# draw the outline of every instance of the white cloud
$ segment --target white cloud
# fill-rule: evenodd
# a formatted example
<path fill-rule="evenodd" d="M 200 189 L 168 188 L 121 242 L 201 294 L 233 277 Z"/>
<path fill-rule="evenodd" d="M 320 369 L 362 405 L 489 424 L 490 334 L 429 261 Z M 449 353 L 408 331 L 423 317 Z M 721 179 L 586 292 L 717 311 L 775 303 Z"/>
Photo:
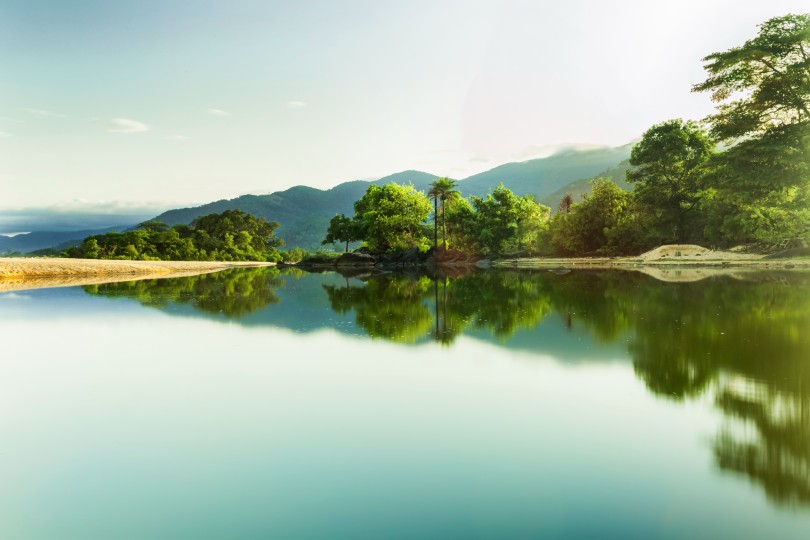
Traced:
<path fill-rule="evenodd" d="M 42 118 L 49 117 L 57 117 L 62 118 L 66 117 L 66 115 L 59 113 L 42 109 L 28 108 L 23 108 L 19 110 L 29 113 L 34 116 Z"/>
<path fill-rule="evenodd" d="M 13 136 L 11 134 L 6 132 L 0 131 L 0 138 L 11 137 Z"/>
<path fill-rule="evenodd" d="M 210 109 L 207 109 L 208 114 L 215 116 L 230 116 L 230 114 L 224 110 L 212 108 L 208 108 Z"/>
<path fill-rule="evenodd" d="M 290 101 L 285 105 L 290 109 L 299 109 L 307 107 L 307 103 L 302 101 Z"/>
<path fill-rule="evenodd" d="M 188 140 L 188 137 L 183 135 L 176 134 L 171 136 L 163 137 L 167 140 L 170 140 L 180 142 L 187 140 Z"/>
<path fill-rule="evenodd" d="M 135 120 L 123 118 L 109 120 L 112 125 L 111 129 L 107 129 L 109 133 L 117 133 L 128 134 L 145 132 L 150 130 L 149 126 L 141 122 Z"/>

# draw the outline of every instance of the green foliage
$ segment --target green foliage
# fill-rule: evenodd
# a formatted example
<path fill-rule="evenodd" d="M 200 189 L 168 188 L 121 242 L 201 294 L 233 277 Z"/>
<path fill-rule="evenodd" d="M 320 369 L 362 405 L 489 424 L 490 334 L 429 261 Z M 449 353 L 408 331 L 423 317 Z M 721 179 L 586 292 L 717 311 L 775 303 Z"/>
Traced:
<path fill-rule="evenodd" d="M 284 262 L 293 264 L 298 262 L 311 255 L 307 251 L 299 247 L 296 247 L 285 250 L 278 251 L 278 260 Z"/>
<path fill-rule="evenodd" d="M 352 219 L 342 214 L 337 214 L 330 221 L 326 236 L 321 245 L 331 244 L 338 242 L 345 242 L 345 251 L 348 252 L 350 242 L 358 241 L 362 239 L 362 228 L 360 222 Z"/>
<path fill-rule="evenodd" d="M 713 134 L 720 140 L 733 140 L 743 137 L 758 137 L 775 129 L 810 121 L 810 14 L 775 17 L 763 23 L 757 36 L 741 45 L 724 52 L 714 53 L 703 59 L 709 76 L 705 81 L 692 87 L 695 92 L 710 92 L 714 102 L 718 103 L 718 113 L 709 117 Z"/>
<path fill-rule="evenodd" d="M 141 228 L 123 233 L 115 232 L 87 237 L 79 247 L 71 248 L 65 252 L 65 256 L 81 258 L 144 260 L 185 260 L 266 261 L 277 260 L 277 249 L 283 242 L 274 236 L 274 231 L 279 225 L 237 210 L 228 210 L 220 214 L 213 214 L 196 218 L 190 226 L 179 225 L 169 228 L 163 223 L 152 221 L 142 223 Z"/>
<path fill-rule="evenodd" d="M 634 194 L 640 210 L 653 218 L 647 222 L 652 226 L 645 232 L 653 238 L 655 243 L 667 243 L 700 240 L 701 228 L 689 220 L 698 210 L 704 187 L 704 167 L 714 150 L 714 145 L 706 133 L 694 123 L 676 119 L 653 126 L 632 149 L 630 163 L 633 167 L 627 171 L 627 180 L 634 184 Z"/>
<path fill-rule="evenodd" d="M 537 249 L 538 242 L 547 226 L 550 209 L 537 203 L 530 194 L 519 197 L 501 184 L 484 198 L 472 196 L 470 208 L 462 206 L 454 213 L 451 221 L 455 222 L 465 238 L 463 244 L 470 246 L 479 253 L 496 256 L 511 252 Z"/>
<path fill-rule="evenodd" d="M 635 231 L 636 217 L 632 210 L 632 195 L 623 190 L 610 180 L 600 178 L 592 181 L 591 193 L 585 195 L 582 203 L 572 204 L 567 212 L 557 212 L 551 220 L 551 242 L 558 253 L 570 255 L 629 253 L 636 250 L 638 241 Z"/>
<path fill-rule="evenodd" d="M 761 25 L 758 35 L 741 46 L 707 56 L 704 60 L 709 77 L 692 91 L 709 92 L 718 106 L 718 112 L 708 118 L 712 134 L 731 146 L 712 158 L 708 183 L 716 192 L 716 201 L 712 202 L 707 234 L 713 238 L 768 240 L 806 234 L 810 227 L 807 195 L 810 190 L 810 14 L 774 17 Z"/>
<path fill-rule="evenodd" d="M 437 239 L 437 223 L 436 204 L 439 199 L 441 202 L 441 212 L 443 247 L 447 249 L 446 207 L 448 201 L 452 202 L 460 198 L 460 193 L 454 188 L 458 185 L 454 180 L 444 177 L 436 180 L 431 185 L 428 195 L 434 202 L 434 246 L 438 246 Z"/>
<path fill-rule="evenodd" d="M 430 202 L 424 194 L 415 190 L 412 186 L 403 186 L 393 183 L 380 187 L 372 184 L 360 200 L 354 203 L 355 214 L 353 219 L 357 225 L 361 237 L 372 252 L 379 253 L 394 251 L 403 251 L 415 247 L 425 251 L 430 245 L 423 226 L 430 212 Z"/>

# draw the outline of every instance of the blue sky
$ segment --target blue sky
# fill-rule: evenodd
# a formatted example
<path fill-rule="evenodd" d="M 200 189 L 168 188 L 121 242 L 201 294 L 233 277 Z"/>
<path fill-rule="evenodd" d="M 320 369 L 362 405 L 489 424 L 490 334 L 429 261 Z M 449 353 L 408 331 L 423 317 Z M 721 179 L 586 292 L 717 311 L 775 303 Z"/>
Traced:
<path fill-rule="evenodd" d="M 668 2 L 571 0 L 566 2 L 524 1 L 408 1 L 304 2 L 183 0 L 89 1 L 0 0 L 0 209 L 37 207 L 128 210 L 200 203 L 247 193 L 268 193 L 299 184 L 325 188 L 346 180 L 377 177 L 410 168 L 460 178 L 506 162 L 542 156 L 559 144 L 622 145 L 638 137 L 654 123 L 677 117 L 700 119 L 714 109 L 707 95 L 691 94 L 690 87 L 703 79 L 702 56 L 740 44 L 756 34 L 756 25 L 773 16 L 807 11 L 806 1 L 739 2 L 720 0 Z"/>

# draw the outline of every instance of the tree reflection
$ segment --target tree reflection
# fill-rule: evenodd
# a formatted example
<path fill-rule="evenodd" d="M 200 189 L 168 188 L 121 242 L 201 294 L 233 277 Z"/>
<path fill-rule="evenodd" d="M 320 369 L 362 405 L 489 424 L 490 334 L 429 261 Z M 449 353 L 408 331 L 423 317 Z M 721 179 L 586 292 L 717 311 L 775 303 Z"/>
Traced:
<path fill-rule="evenodd" d="M 644 315 L 637 320 L 634 338 L 629 347 L 636 371 L 653 393 L 676 399 L 699 395 L 709 388 L 713 389 L 717 405 L 726 419 L 713 444 L 717 464 L 721 469 L 745 474 L 762 486 L 769 497 L 777 503 L 810 504 L 810 331 L 810 280 L 803 274 L 771 274 L 745 284 L 727 279 L 714 279 L 688 284 L 645 284 L 636 296 Z"/>
<path fill-rule="evenodd" d="M 297 281 L 294 290 L 325 293 L 332 311 L 342 314 L 353 312 L 357 325 L 372 337 L 404 344 L 432 340 L 448 346 L 466 331 L 508 347 L 515 334 L 535 331 L 546 321 L 559 317 L 559 332 L 578 332 L 601 344 L 625 343 L 636 374 L 653 394 L 671 400 L 680 401 L 711 394 L 725 421 L 712 442 L 716 465 L 722 470 L 747 475 L 776 503 L 810 505 L 810 276 L 803 273 L 768 273 L 740 279 L 717 277 L 689 283 L 665 283 L 638 272 L 576 271 L 561 275 L 546 271 L 500 271 L 474 272 L 468 275 L 374 274 L 370 270 L 326 284 L 298 271 L 285 276 L 271 268 L 233 270 L 185 278 L 146 280 L 84 287 L 87 292 L 103 296 L 134 298 L 145 305 L 164 308 L 172 304 L 185 304 L 205 312 L 238 318 L 280 301 L 274 292 L 288 279 Z M 306 315 L 326 326 L 335 324 L 329 309 L 314 301 Z"/>
<path fill-rule="evenodd" d="M 444 335 L 454 338 L 466 328 L 485 329 L 502 342 L 522 329 L 532 329 L 551 313 L 551 300 L 547 286 L 536 274 L 516 272 L 481 272 L 459 279 L 444 283 L 442 300 L 439 308 L 443 314 L 444 323 L 448 330 Z"/>
<path fill-rule="evenodd" d="M 357 322 L 372 338 L 382 338 L 397 342 L 412 343 L 429 333 L 433 322 L 433 316 L 423 300 L 430 289 L 430 280 L 424 276 L 416 279 L 405 276 L 373 276 L 361 286 L 351 285 L 347 280 L 345 286 L 323 285 L 327 293 L 332 309 L 341 314 L 354 310 Z"/>
<path fill-rule="evenodd" d="M 284 284 L 277 269 L 264 267 L 248 269 L 232 269 L 214 273 L 166 279 L 151 279 L 83 286 L 83 290 L 90 294 L 108 297 L 132 298 L 149 307 L 164 308 L 173 304 L 186 304 L 204 312 L 222 314 L 231 318 L 238 318 L 280 301 L 274 291 Z"/>

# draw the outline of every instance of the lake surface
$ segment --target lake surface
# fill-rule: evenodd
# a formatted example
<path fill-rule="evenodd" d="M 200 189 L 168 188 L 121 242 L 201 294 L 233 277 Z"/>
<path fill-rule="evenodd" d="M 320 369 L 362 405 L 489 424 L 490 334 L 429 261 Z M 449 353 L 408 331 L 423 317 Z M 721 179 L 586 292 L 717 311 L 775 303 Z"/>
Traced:
<path fill-rule="evenodd" d="M 397 275 L 349 277 L 261 267 L 192 277 L 0 294 L 0 538 L 11 540 L 333 538 L 810 538 L 810 274 L 793 272 L 724 276 L 683 283 L 663 282 L 635 272 L 488 271 L 462 276 Z"/>

